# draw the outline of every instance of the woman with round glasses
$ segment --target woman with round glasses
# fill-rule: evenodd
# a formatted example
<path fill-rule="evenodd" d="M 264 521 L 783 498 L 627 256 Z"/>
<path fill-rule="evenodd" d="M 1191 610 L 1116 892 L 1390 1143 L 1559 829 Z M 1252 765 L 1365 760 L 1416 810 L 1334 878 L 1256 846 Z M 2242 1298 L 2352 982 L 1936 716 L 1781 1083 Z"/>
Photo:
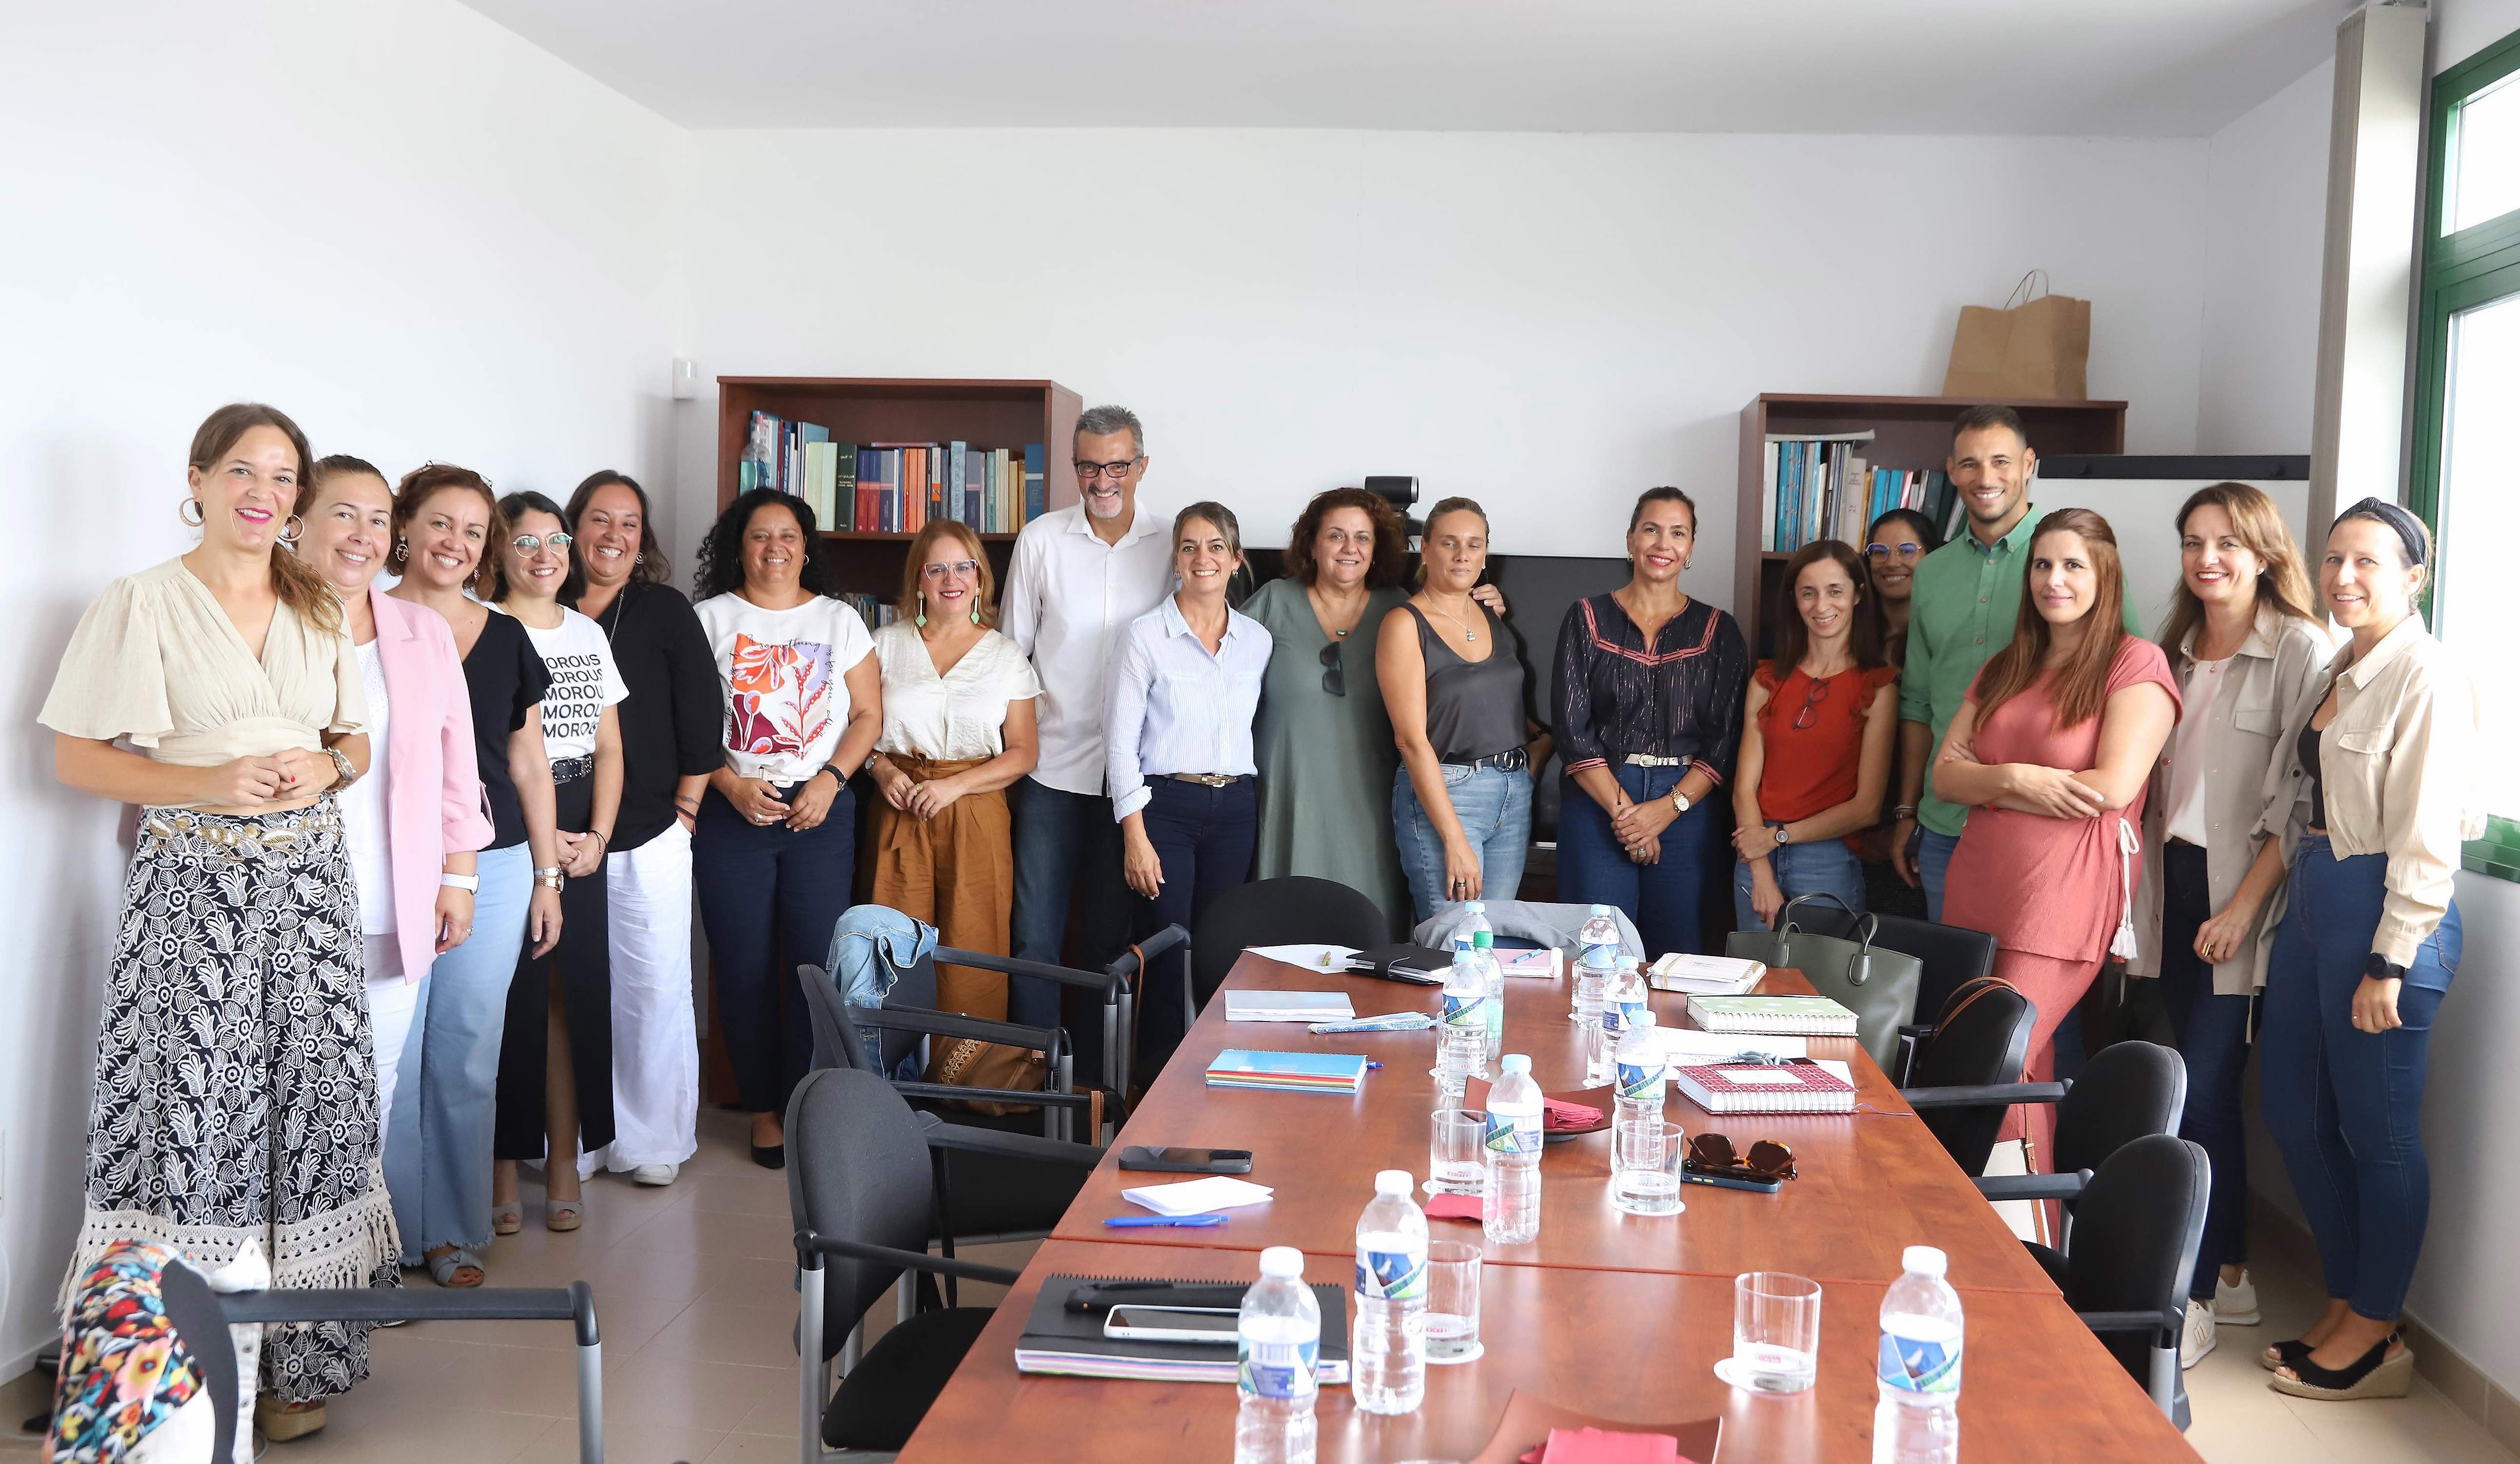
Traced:
<path fill-rule="evenodd" d="M 1034 669 L 1012 641 L 996 629 L 995 573 L 974 532 L 960 523 L 932 520 L 914 541 L 907 557 L 896 621 L 875 632 L 874 647 L 880 674 L 882 724 L 869 771 L 882 799 L 872 810 L 872 900 L 936 926 L 942 944 L 996 955 L 1009 954 L 1013 879 L 1011 820 L 1005 790 L 1036 765 L 1038 745 L 1034 700 L 1042 689 Z M 964 966 L 936 967 L 938 1009 L 992 1021 L 1008 1019 L 1007 978 Z M 1027 1084 L 976 1079 L 968 1069 L 982 1043 L 939 1043 L 931 1068 L 939 1080 L 997 1087 Z"/>
<path fill-rule="evenodd" d="M 566 923 L 556 948 L 521 956 L 509 991 L 498 1078 L 493 1212 L 502 1231 L 520 1226 L 518 1163 L 545 1160 L 546 1228 L 560 1233 L 579 1229 L 585 1212 L 580 1180 L 613 1140 L 609 920 L 605 862 L 623 789 L 617 706 L 628 696 L 604 632 L 593 620 L 559 602 L 575 597 L 584 582 L 558 504 L 538 492 L 508 493 L 498 504 L 512 535 L 495 564 L 496 606 L 522 626 L 550 673 L 550 686 L 541 704 L 540 725 L 553 782 L 562 872 L 557 881 Z"/>
<path fill-rule="evenodd" d="M 1857 914 L 1867 911 L 1866 886 L 1853 836 L 1878 821 L 1896 741 L 1898 672 L 1886 663 L 1877 599 L 1867 590 L 1865 569 L 1852 547 L 1831 538 L 1807 545 L 1788 562 L 1784 581 L 1793 613 L 1777 617 L 1776 658 L 1756 667 L 1746 698 L 1733 790 L 1735 924 L 1742 931 L 1768 929 L 1787 900 L 1806 894 L 1831 894 Z"/>
<path fill-rule="evenodd" d="M 1940 546 L 1940 535 L 1927 518 L 1916 510 L 1903 508 L 1887 511 L 1874 520 L 1868 531 L 1865 555 L 1872 598 L 1883 621 L 1886 664 L 1904 667 L 1908 624 L 1915 569 L 1924 556 Z"/>

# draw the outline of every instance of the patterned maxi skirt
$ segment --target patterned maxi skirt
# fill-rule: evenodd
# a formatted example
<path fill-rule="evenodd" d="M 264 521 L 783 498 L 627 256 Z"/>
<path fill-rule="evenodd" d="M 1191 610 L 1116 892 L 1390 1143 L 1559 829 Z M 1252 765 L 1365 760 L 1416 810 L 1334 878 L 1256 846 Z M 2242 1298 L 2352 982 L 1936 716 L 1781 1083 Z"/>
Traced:
<path fill-rule="evenodd" d="M 251 817 L 144 808 L 104 999 L 87 1163 L 85 1218 L 61 1300 L 117 1240 L 161 1242 L 207 1269 L 228 1263 L 248 1240 L 260 1242 L 277 1287 L 399 1286 L 397 1236 L 380 1167 L 376 1081 L 363 992 L 363 942 L 357 895 L 335 799 L 302 809 Z M 343 1393 L 368 1376 L 368 1326 L 320 1322 L 270 1328 L 261 1352 L 262 1386 L 292 1403 Z"/>

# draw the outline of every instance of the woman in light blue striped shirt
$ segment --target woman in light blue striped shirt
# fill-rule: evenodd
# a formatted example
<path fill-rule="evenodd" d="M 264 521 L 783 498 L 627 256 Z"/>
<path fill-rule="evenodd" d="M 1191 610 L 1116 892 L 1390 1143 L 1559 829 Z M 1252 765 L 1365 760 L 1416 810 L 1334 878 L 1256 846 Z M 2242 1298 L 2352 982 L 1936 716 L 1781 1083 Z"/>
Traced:
<path fill-rule="evenodd" d="M 1203 501 L 1180 511 L 1173 524 L 1175 593 L 1130 624 L 1114 648 L 1106 716 L 1106 788 L 1124 836 L 1124 876 L 1134 894 L 1134 935 L 1142 939 L 1172 922 L 1190 927 L 1215 894 L 1247 881 L 1256 838 L 1256 768 L 1252 730 L 1273 642 L 1269 630 L 1228 605 L 1228 583 L 1242 564 L 1238 525 L 1230 509 Z M 1185 1033 L 1188 1016 L 1181 1006 L 1181 970 L 1188 953 L 1176 952 L 1146 974 L 1146 1000 L 1139 1024 L 1138 1059 L 1151 1079 Z"/>

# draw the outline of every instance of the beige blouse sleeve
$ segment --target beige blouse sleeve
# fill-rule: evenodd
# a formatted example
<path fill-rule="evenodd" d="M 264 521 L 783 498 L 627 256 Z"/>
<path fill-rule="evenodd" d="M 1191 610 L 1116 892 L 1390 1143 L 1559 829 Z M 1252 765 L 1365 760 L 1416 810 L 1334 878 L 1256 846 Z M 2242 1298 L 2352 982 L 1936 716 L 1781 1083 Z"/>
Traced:
<path fill-rule="evenodd" d="M 347 633 L 337 631 L 332 637 L 336 654 L 334 659 L 335 711 L 331 722 L 323 729 L 328 734 L 345 735 L 368 731 L 369 712 L 364 700 L 364 681 L 357 650 Z M 381 758 L 384 750 L 381 748 L 371 748 L 371 759 Z"/>
<path fill-rule="evenodd" d="M 127 737 L 136 747 L 151 748 L 176 727 L 169 704 L 161 643 L 162 608 L 130 575 L 114 580 L 82 617 L 62 659 L 54 684 L 39 714 L 39 722 L 66 736 L 102 741 Z"/>

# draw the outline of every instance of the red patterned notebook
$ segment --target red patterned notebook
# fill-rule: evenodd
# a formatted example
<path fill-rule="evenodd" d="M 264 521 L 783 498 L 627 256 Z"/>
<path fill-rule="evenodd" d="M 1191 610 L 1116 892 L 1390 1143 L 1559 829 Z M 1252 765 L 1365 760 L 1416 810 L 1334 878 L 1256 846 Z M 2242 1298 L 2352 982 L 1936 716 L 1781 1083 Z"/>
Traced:
<path fill-rule="evenodd" d="M 1670 1079 L 1681 1094 L 1711 1114 L 1852 1113 L 1857 1093 L 1852 1083 L 1808 1058 L 1794 1058 L 1773 1065 L 1743 1062 L 1694 1064 L 1670 1068 Z"/>

